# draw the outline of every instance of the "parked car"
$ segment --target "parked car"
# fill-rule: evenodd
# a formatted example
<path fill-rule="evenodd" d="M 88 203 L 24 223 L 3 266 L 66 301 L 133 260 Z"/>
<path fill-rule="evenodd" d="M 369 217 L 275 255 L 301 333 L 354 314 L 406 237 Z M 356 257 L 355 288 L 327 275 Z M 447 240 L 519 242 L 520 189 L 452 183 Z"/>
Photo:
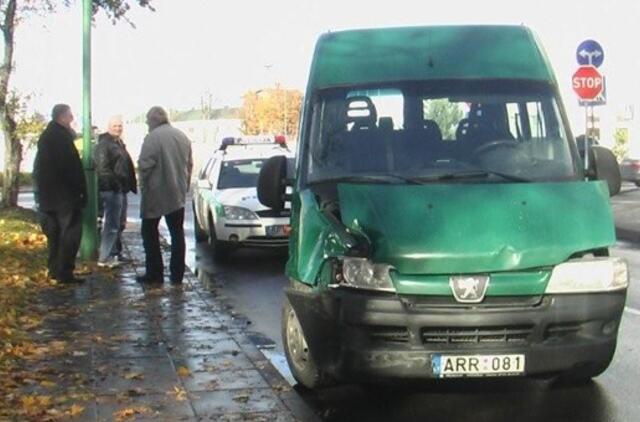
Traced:
<path fill-rule="evenodd" d="M 273 211 L 261 204 L 257 198 L 256 189 L 258 177 L 261 167 L 267 159 L 276 155 L 283 155 L 292 160 L 293 156 L 282 137 L 243 137 L 241 138 L 225 138 L 220 148 L 213 154 L 200 171 L 193 199 L 194 225 L 196 240 L 201 241 L 209 240 L 215 257 L 221 258 L 239 247 L 288 247 L 290 209 Z"/>
<path fill-rule="evenodd" d="M 631 182 L 635 183 L 635 185 L 640 187 L 640 159 L 629 158 L 625 158 L 620 164 L 621 176 L 623 181 Z"/>

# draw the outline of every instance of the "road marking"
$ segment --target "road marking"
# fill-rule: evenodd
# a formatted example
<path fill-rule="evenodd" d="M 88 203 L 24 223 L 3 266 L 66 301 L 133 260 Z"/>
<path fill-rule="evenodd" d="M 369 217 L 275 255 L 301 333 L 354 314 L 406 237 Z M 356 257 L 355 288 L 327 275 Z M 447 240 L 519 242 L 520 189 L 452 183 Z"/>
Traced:
<path fill-rule="evenodd" d="M 634 315 L 639 316 L 640 316 L 640 310 L 638 310 L 627 306 L 623 309 L 627 312 Z"/>

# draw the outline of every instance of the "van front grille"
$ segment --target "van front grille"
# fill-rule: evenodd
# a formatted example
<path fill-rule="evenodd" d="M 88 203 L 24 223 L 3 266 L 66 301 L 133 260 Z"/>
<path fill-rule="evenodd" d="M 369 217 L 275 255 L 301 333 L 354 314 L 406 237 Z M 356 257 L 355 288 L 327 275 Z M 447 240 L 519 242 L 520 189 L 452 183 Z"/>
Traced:
<path fill-rule="evenodd" d="M 394 343 L 409 343 L 409 332 L 406 327 L 392 326 L 369 326 L 365 328 L 367 328 L 368 334 L 370 339 L 375 342 Z"/>
<path fill-rule="evenodd" d="M 518 325 L 520 326 L 497 327 L 426 327 L 421 330 L 421 337 L 424 344 L 462 344 L 495 343 L 526 343 L 533 330 L 533 325 Z"/>

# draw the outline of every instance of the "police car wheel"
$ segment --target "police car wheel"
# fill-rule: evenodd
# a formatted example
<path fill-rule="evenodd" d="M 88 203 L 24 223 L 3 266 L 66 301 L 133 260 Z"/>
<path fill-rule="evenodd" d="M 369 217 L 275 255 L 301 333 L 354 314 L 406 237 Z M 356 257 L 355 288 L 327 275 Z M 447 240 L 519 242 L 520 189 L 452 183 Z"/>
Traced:
<path fill-rule="evenodd" d="M 227 257 L 231 251 L 231 249 L 223 243 L 217 240 L 215 229 L 215 225 L 212 218 L 209 216 L 209 231 L 208 242 L 213 253 L 213 257 L 218 260 L 223 259 Z"/>
<path fill-rule="evenodd" d="M 195 208 L 195 204 L 192 203 L 193 212 L 194 234 L 196 242 L 202 242 L 206 241 L 208 237 L 206 231 L 201 228 L 200 223 L 197 216 Z"/>

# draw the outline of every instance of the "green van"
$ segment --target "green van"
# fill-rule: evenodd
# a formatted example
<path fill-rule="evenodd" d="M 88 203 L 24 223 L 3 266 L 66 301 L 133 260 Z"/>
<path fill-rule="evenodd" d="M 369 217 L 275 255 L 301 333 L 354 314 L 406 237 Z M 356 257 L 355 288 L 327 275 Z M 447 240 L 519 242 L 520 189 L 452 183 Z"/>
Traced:
<path fill-rule="evenodd" d="M 583 382 L 603 372 L 612 360 L 629 280 L 626 262 L 609 254 L 609 248 L 616 242 L 609 193 L 619 191 L 620 175 L 614 156 L 604 148 L 593 145 L 583 159 L 570 130 L 551 65 L 534 34 L 524 26 L 439 26 L 345 31 L 325 34 L 317 42 L 303 108 L 295 169 L 287 169 L 285 157 L 273 157 L 262 167 L 257 194 L 264 205 L 280 211 L 290 201 L 292 210 L 289 258 L 286 271 L 290 280 L 283 312 L 283 338 L 286 355 L 295 379 L 310 389 L 338 381 L 493 376 L 559 377 L 567 382 Z"/>

